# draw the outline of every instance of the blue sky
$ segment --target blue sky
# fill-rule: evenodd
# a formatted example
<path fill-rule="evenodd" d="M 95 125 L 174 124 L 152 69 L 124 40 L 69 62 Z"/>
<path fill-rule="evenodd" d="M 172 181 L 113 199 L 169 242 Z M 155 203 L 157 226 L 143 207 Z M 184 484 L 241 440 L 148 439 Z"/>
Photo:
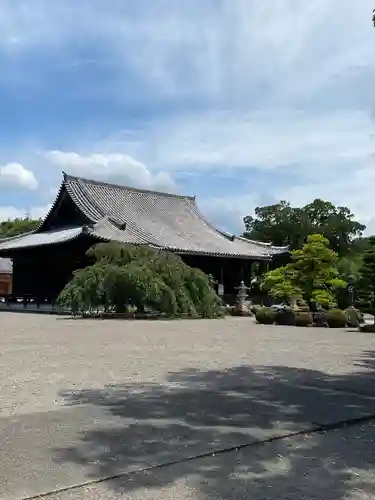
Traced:
<path fill-rule="evenodd" d="M 230 231 L 242 231 L 242 217 L 252 212 L 255 206 L 286 199 L 299 206 L 319 197 L 347 206 L 375 233 L 375 206 L 372 199 L 375 180 L 375 30 L 370 23 L 374 0 L 309 0 L 136 0 L 1 0 L 0 8 L 0 219 L 23 215 L 42 216 L 47 210 L 61 181 L 61 171 L 141 187 L 196 195 L 202 211 L 217 224 Z"/>

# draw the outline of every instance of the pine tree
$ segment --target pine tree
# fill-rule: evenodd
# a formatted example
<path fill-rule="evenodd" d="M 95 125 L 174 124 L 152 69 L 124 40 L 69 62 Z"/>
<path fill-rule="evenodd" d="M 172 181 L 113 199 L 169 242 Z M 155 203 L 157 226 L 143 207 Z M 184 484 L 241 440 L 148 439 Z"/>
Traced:
<path fill-rule="evenodd" d="M 368 310 L 368 312 L 375 313 L 375 236 L 370 237 L 368 242 L 369 244 L 368 248 L 365 252 L 362 261 L 362 265 L 360 271 L 360 279 L 358 285 L 358 296 L 361 306 L 364 310 Z"/>
<path fill-rule="evenodd" d="M 271 296 L 288 301 L 295 299 L 302 299 L 308 303 L 317 302 L 325 306 L 335 305 L 338 290 L 347 286 L 347 283 L 341 279 L 339 271 L 337 267 L 338 258 L 337 253 L 330 249 L 328 239 L 319 234 L 313 234 L 308 236 L 307 241 L 300 250 L 295 250 L 291 252 L 292 261 L 287 265 L 271 271 L 266 274 L 264 280 L 264 287 Z"/>

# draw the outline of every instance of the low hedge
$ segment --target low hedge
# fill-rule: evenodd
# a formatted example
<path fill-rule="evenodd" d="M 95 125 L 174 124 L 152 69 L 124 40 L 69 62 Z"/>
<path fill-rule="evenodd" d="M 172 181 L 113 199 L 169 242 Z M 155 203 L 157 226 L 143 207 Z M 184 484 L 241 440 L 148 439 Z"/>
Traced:
<path fill-rule="evenodd" d="M 309 312 L 302 311 L 298 311 L 295 315 L 296 320 L 295 323 L 296 326 L 304 327 L 311 326 L 313 323 L 313 317 L 311 313 Z"/>
<path fill-rule="evenodd" d="M 250 309 L 251 313 L 256 316 L 257 311 L 258 311 L 264 308 L 264 306 L 257 304 L 253 305 L 252 305 Z"/>
<path fill-rule="evenodd" d="M 263 307 L 258 309 L 255 313 L 256 321 L 261 324 L 268 325 L 274 324 L 276 320 L 276 317 L 277 313 L 274 309 L 266 307 Z"/>
<path fill-rule="evenodd" d="M 339 309 L 332 309 L 327 312 L 327 322 L 329 327 L 332 328 L 345 328 L 347 324 L 347 317 L 344 311 Z"/>
<path fill-rule="evenodd" d="M 295 326 L 296 322 L 296 314 L 294 310 L 292 308 L 288 307 L 289 308 L 285 308 L 279 309 L 276 313 L 275 321 L 277 325 L 282 325 Z"/>

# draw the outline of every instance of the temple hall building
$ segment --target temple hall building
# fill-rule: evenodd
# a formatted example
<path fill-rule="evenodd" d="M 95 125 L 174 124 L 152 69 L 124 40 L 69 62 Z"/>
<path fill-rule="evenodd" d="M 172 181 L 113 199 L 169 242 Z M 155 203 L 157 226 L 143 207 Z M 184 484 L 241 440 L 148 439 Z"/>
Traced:
<path fill-rule="evenodd" d="M 0 258 L 0 296 L 9 295 L 12 293 L 12 263 L 10 259 L 4 258 Z"/>
<path fill-rule="evenodd" d="M 87 265 L 86 251 L 95 243 L 112 241 L 151 246 L 157 249 L 163 249 L 180 255 L 187 264 L 196 267 L 213 276 L 223 292 L 232 294 L 242 279 L 246 282 L 250 280 L 253 262 L 269 263 L 285 256 L 289 252 L 287 247 L 275 247 L 270 244 L 253 241 L 221 231 L 205 219 L 198 207 L 195 197 L 163 193 L 138 189 L 70 176 L 64 173 L 62 183 L 58 195 L 45 219 L 35 231 L 5 240 L 0 242 L 0 257 L 10 258 L 13 262 L 13 296 L 29 296 L 53 301 L 72 276 L 73 271 Z"/>

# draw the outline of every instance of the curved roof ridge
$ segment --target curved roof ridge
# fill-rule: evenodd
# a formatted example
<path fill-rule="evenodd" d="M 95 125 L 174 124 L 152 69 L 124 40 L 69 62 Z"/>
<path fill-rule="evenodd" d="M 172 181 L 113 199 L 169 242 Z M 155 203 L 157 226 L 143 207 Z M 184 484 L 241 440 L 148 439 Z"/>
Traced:
<path fill-rule="evenodd" d="M 18 235 L 9 236 L 4 238 L 0 238 L 0 244 L 6 242 L 10 241 L 14 241 L 25 236 L 30 235 L 35 233 L 36 229 L 34 229 L 34 230 L 23 233 L 17 234 Z"/>
<path fill-rule="evenodd" d="M 74 176 L 63 172 L 64 179 L 63 183 L 71 181 L 70 180 L 78 182 L 88 183 L 98 185 L 117 188 L 119 189 L 142 193 L 153 194 L 161 196 L 165 196 L 174 198 L 187 199 L 195 200 L 195 195 L 193 196 L 177 194 L 169 193 L 160 191 L 137 188 L 120 184 L 111 183 L 94 179 L 90 179 L 78 176 Z"/>
<path fill-rule="evenodd" d="M 280 246 L 272 245 L 272 243 L 270 242 L 263 242 L 246 238 L 242 236 L 236 236 L 236 238 L 240 239 L 240 240 L 252 243 L 261 246 L 278 249 L 289 249 L 289 247 L 288 245 L 284 246 Z"/>
<path fill-rule="evenodd" d="M 266 248 L 272 250 L 280 251 L 281 252 L 289 250 L 289 246 L 280 247 L 271 245 L 272 243 L 256 241 L 257 240 L 252 240 L 226 232 L 217 228 L 215 224 L 206 219 L 206 218 L 201 212 L 195 198 L 194 198 L 193 202 L 193 206 L 195 210 L 196 215 L 208 225 L 212 229 L 218 233 L 231 240 L 232 241 L 239 240 L 247 243 Z"/>
<path fill-rule="evenodd" d="M 195 211 L 195 214 L 202 220 L 212 229 L 227 238 L 231 240 L 239 238 L 235 234 L 229 233 L 220 229 L 213 223 L 206 218 L 202 213 L 196 201 L 195 197 L 192 199 L 193 203 L 193 207 Z"/>
<path fill-rule="evenodd" d="M 30 234 L 37 233 L 41 230 L 51 214 L 56 207 L 57 205 L 63 190 L 64 186 L 64 179 L 61 183 L 54 201 L 51 206 L 47 213 L 38 226 L 34 230 L 30 232 Z"/>

